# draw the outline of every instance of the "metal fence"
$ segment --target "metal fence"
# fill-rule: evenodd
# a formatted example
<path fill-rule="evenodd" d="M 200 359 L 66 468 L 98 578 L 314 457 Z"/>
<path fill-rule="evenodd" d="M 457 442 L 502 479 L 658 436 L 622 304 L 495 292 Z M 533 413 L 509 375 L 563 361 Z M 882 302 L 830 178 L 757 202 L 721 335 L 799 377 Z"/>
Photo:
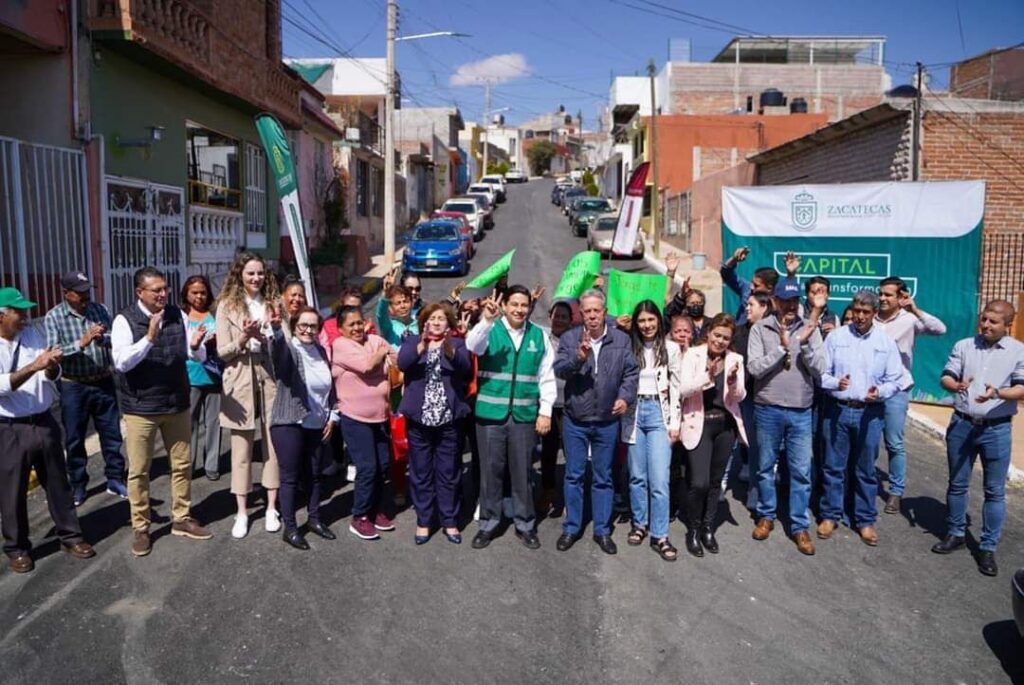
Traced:
<path fill-rule="evenodd" d="M 688 191 L 674 196 L 665 195 L 662 205 L 662 237 L 675 247 L 686 252 L 691 252 L 692 234 L 692 208 L 691 195 Z"/>
<path fill-rule="evenodd" d="M 979 290 L 979 305 L 994 299 L 1003 299 L 1015 304 L 1019 293 L 1024 291 L 1024 232 L 984 232 L 983 237 Z"/>
<path fill-rule="evenodd" d="M 88 224 L 88 194 L 85 156 L 80 150 L 36 144 L 0 136 L 0 285 L 18 287 L 29 299 L 38 303 L 37 312 L 41 314 L 61 301 L 60 276 L 68 271 L 82 269 L 93 276 Z"/>

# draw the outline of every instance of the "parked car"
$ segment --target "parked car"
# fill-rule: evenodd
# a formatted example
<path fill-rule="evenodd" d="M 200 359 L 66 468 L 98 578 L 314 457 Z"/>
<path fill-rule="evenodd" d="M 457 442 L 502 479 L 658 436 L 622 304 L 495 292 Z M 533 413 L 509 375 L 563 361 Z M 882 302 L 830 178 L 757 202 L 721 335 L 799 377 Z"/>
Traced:
<path fill-rule="evenodd" d="M 562 200 L 561 202 L 563 214 L 567 214 L 569 209 L 568 205 L 573 198 L 586 196 L 586 190 L 577 186 L 573 186 L 566 189 L 562 194 Z"/>
<path fill-rule="evenodd" d="M 479 183 L 491 185 L 494 189 L 496 194 L 497 200 L 500 203 L 505 201 L 507 196 L 506 191 L 506 182 L 504 178 L 501 174 L 487 174 L 480 179 Z"/>
<path fill-rule="evenodd" d="M 490 231 L 494 226 L 494 207 L 490 202 L 486 194 L 480 193 L 467 193 L 464 197 L 475 201 L 478 205 L 483 215 L 483 224 L 485 229 Z"/>
<path fill-rule="evenodd" d="M 492 184 L 477 183 L 475 184 L 471 184 L 467 189 L 465 194 L 470 195 L 475 193 L 482 194 L 486 196 L 490 205 L 496 206 L 498 195 Z"/>
<path fill-rule="evenodd" d="M 475 199 L 471 198 L 454 198 L 446 201 L 441 207 L 441 211 L 448 212 L 462 213 L 473 228 L 474 236 L 478 241 L 483 236 L 484 228 L 484 215 Z"/>
<path fill-rule="evenodd" d="M 524 183 L 528 182 L 528 175 L 521 170 L 517 169 L 510 169 L 504 176 L 506 183 Z"/>
<path fill-rule="evenodd" d="M 449 219 L 458 222 L 461 235 L 466 247 L 467 257 L 471 260 L 475 255 L 475 242 L 483 235 L 482 231 L 479 237 L 474 233 L 472 225 L 469 223 L 464 214 L 455 212 L 448 212 L 436 210 L 431 214 L 431 218 L 444 219 Z"/>
<path fill-rule="evenodd" d="M 551 198 L 552 204 L 558 205 L 560 206 L 563 200 L 564 193 L 568 188 L 573 187 L 569 184 L 559 183 L 553 186 L 551 194 Z"/>
<path fill-rule="evenodd" d="M 596 220 L 588 226 L 587 237 L 587 244 L 588 250 L 598 251 L 604 254 L 610 254 L 615 230 L 618 223 L 618 216 L 613 213 L 607 213 L 598 216 Z M 636 259 L 644 256 L 645 248 L 641 233 L 638 230 L 631 256 Z"/>
<path fill-rule="evenodd" d="M 593 197 L 583 197 L 576 199 L 570 212 L 570 218 L 573 234 L 577 236 L 586 235 L 589 225 L 601 214 L 612 212 L 613 209 L 608 201 L 603 198 Z"/>
<path fill-rule="evenodd" d="M 469 264 L 458 224 L 448 219 L 432 219 L 415 226 L 406 245 L 403 258 L 403 271 L 411 273 L 418 272 L 434 272 L 451 273 L 463 276 L 469 273 Z"/>

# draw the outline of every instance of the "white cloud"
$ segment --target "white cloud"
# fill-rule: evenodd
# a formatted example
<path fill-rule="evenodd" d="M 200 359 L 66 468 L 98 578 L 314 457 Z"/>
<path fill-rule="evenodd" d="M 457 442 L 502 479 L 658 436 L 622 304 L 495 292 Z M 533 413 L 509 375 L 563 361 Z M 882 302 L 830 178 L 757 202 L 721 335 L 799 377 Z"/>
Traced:
<path fill-rule="evenodd" d="M 480 85 L 486 82 L 494 84 L 508 81 L 529 75 L 530 71 L 524 55 L 519 53 L 508 53 L 490 57 L 482 60 L 461 65 L 451 77 L 450 86 L 459 86 Z"/>

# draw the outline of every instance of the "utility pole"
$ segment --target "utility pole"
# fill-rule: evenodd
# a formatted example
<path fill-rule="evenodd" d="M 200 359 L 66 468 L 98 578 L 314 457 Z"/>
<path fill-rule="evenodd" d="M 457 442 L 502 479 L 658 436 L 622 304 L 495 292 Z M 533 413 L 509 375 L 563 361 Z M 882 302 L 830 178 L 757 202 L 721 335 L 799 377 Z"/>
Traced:
<path fill-rule="evenodd" d="M 384 259 L 386 267 L 390 270 L 395 260 L 395 235 L 396 227 L 395 204 L 395 161 L 394 138 L 394 118 L 396 82 L 395 73 L 395 40 L 397 32 L 397 22 L 398 8 L 396 0 L 387 0 L 386 61 L 385 134 L 384 213 Z"/>
<path fill-rule="evenodd" d="M 916 91 L 913 115 L 912 148 L 912 181 L 918 181 L 920 169 L 920 152 L 922 93 L 924 87 L 923 78 L 923 66 L 921 62 L 916 62 Z"/>
<path fill-rule="evenodd" d="M 484 118 L 483 139 L 483 151 L 482 155 L 483 163 L 483 167 L 481 171 L 481 177 L 487 174 L 488 157 L 487 130 L 488 132 L 491 104 L 491 81 L 487 80 L 484 84 L 485 90 Z"/>
<path fill-rule="evenodd" d="M 656 98 L 656 84 L 655 80 L 656 70 L 655 60 L 651 59 L 648 66 L 648 72 L 650 84 L 651 99 L 650 144 L 648 155 L 650 160 L 653 185 L 651 197 L 651 224 L 655 256 L 660 258 L 660 246 L 659 205 L 660 199 L 658 170 L 656 130 L 657 105 Z"/>

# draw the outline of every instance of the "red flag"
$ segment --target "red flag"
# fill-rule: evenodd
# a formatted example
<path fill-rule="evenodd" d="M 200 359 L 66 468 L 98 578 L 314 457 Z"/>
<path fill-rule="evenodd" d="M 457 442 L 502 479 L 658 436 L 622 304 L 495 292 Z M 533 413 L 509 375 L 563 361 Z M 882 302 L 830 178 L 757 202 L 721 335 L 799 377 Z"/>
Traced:
<path fill-rule="evenodd" d="M 649 162 L 644 162 L 637 166 L 631 175 L 620 210 L 618 222 L 613 238 L 612 253 L 616 255 L 631 255 L 639 227 L 639 223 L 642 213 L 646 182 L 649 168 Z"/>

